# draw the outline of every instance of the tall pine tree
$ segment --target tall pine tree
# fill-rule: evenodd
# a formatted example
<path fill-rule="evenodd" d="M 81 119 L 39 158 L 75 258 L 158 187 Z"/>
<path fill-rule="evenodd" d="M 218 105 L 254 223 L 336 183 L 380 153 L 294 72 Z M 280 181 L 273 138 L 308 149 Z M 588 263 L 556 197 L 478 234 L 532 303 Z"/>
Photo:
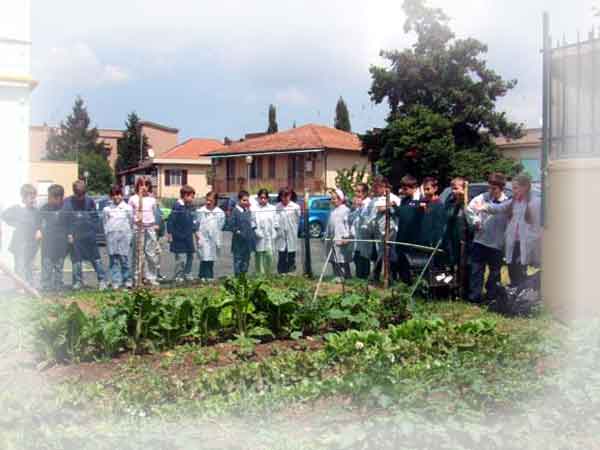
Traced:
<path fill-rule="evenodd" d="M 276 109 L 275 107 L 272 103 L 269 107 L 268 118 L 268 126 L 267 133 L 271 134 L 279 132 L 278 131 L 278 126 L 276 118 Z"/>
<path fill-rule="evenodd" d="M 143 136 L 143 144 L 140 140 L 140 128 L 139 124 L 140 120 L 136 113 L 133 112 L 128 115 L 128 119 L 125 123 L 126 129 L 123 135 L 123 138 L 118 141 L 118 155 L 116 163 L 116 170 L 121 171 L 138 165 L 140 161 L 140 147 L 142 147 L 142 154 L 145 159 L 147 156 L 147 151 L 149 147 L 148 141 L 146 136 Z"/>
<path fill-rule="evenodd" d="M 346 104 L 342 97 L 340 97 L 336 105 L 335 118 L 334 123 L 334 127 L 339 130 L 351 132 L 351 125 L 350 121 L 349 112 Z"/>
<path fill-rule="evenodd" d="M 71 114 L 60 124 L 60 128 L 50 134 L 46 148 L 47 152 L 46 159 L 51 160 L 69 160 L 73 161 L 77 160 L 80 155 L 86 153 L 96 153 L 106 158 L 107 156 L 107 149 L 105 145 L 98 142 L 98 131 L 96 127 L 90 128 L 91 121 L 84 102 L 81 97 L 77 97 L 73 106 Z"/>

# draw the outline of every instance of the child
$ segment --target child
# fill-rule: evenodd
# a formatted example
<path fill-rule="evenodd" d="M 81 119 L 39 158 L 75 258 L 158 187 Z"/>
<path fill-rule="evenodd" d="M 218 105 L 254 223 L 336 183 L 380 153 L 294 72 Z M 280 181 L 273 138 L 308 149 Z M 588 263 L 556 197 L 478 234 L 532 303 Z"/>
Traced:
<path fill-rule="evenodd" d="M 355 196 L 353 202 L 353 209 L 350 215 L 351 228 L 352 234 L 357 240 L 354 245 L 354 253 L 353 258 L 355 265 L 357 277 L 365 280 L 369 278 L 370 270 L 370 259 L 372 254 L 373 246 L 373 242 L 359 242 L 363 240 L 373 240 L 371 221 L 373 203 L 368 195 L 368 184 L 360 182 L 355 186 Z"/>
<path fill-rule="evenodd" d="M 389 223 L 389 228 L 388 241 L 391 241 L 396 235 L 398 227 L 396 218 L 394 213 L 395 207 L 400 205 L 401 201 L 398 197 L 390 193 L 390 184 L 384 177 L 377 177 L 374 182 L 373 187 L 374 196 L 371 220 L 371 224 L 374 238 L 377 242 L 375 245 L 375 256 L 374 254 L 375 265 L 373 270 L 372 281 L 378 282 L 382 271 L 385 251 L 383 244 L 383 240 L 386 229 L 386 197 L 389 192 L 389 205 L 390 209 L 389 214 L 390 218 Z M 392 247 L 388 244 L 388 250 L 392 257 Z"/>
<path fill-rule="evenodd" d="M 130 275 L 129 255 L 131 248 L 133 221 L 133 209 L 123 201 L 123 194 L 121 186 L 113 186 L 110 191 L 110 195 L 112 202 L 103 209 L 103 222 L 109 260 L 109 267 L 111 274 L 111 280 L 113 289 L 119 289 L 123 284 L 127 288 L 131 288 L 133 284 Z"/>
<path fill-rule="evenodd" d="M 49 291 L 61 291 L 64 287 L 63 273 L 64 267 L 64 261 L 68 250 L 67 237 L 67 227 L 64 215 L 62 211 L 64 198 L 64 187 L 53 183 L 48 189 L 48 203 L 40 209 L 41 221 L 42 243 L 42 289 Z"/>
<path fill-rule="evenodd" d="M 500 173 L 492 173 L 488 178 L 488 191 L 472 199 L 466 211 L 466 217 L 469 224 L 475 229 L 473 243 L 471 247 L 471 268 L 469 301 L 481 304 L 485 270 L 487 265 L 489 272 L 486 287 L 487 295 L 490 300 L 496 298 L 496 288 L 501 279 L 501 269 L 503 261 L 504 235 L 507 224 L 506 216 L 501 214 L 491 215 L 480 208 L 487 202 L 498 204 L 507 200 L 504 190 L 505 184 L 505 176 Z"/>
<path fill-rule="evenodd" d="M 23 204 L 11 207 L 2 213 L 2 219 L 10 226 L 15 228 L 9 249 L 14 257 L 14 265 L 15 273 L 30 285 L 33 283 L 33 262 L 38 249 L 39 241 L 41 239 L 39 210 L 35 207 L 37 192 L 35 187 L 30 184 L 26 184 L 21 187 L 20 193 Z"/>
<path fill-rule="evenodd" d="M 528 175 L 523 174 L 516 176 L 513 182 L 513 199 L 500 203 L 486 202 L 482 205 L 474 205 L 477 210 L 493 214 L 506 214 L 508 221 L 505 236 L 505 258 L 508 266 L 511 285 L 518 286 L 526 279 L 528 265 L 539 266 L 540 258 L 541 224 L 541 202 L 539 198 L 531 195 L 531 180 Z"/>
<path fill-rule="evenodd" d="M 158 226 L 156 222 L 156 212 L 157 206 L 156 199 L 151 196 L 152 188 L 152 183 L 150 179 L 145 177 L 141 177 L 136 181 L 135 188 L 135 195 L 129 199 L 129 204 L 133 210 L 135 224 L 133 241 L 135 268 L 136 274 L 139 269 L 138 252 L 138 242 L 141 240 L 143 249 L 144 267 L 144 280 L 153 286 L 158 286 L 157 273 L 159 253 L 157 236 Z M 140 224 L 142 229 L 143 234 L 140 240 L 139 234 Z"/>
<path fill-rule="evenodd" d="M 218 194 L 210 191 L 206 196 L 206 202 L 204 206 L 197 211 L 197 219 L 199 227 L 197 233 L 197 243 L 200 260 L 199 278 L 203 281 L 214 280 L 214 263 L 219 255 L 223 240 L 222 231 L 225 224 L 225 213 L 217 205 Z"/>
<path fill-rule="evenodd" d="M 398 225 L 398 229 L 394 239 L 398 242 L 420 244 L 424 209 L 419 210 L 420 200 L 420 195 L 419 186 L 416 178 L 411 175 L 404 175 L 400 181 L 400 189 L 401 199 L 399 207 L 395 209 L 395 219 Z M 391 269 L 392 278 L 395 280 L 400 280 L 406 284 L 410 284 L 412 280 L 410 264 L 408 257 L 411 251 L 404 247 L 397 245 L 393 247 Z"/>
<path fill-rule="evenodd" d="M 351 255 L 352 249 L 349 222 L 349 216 L 350 210 L 345 204 L 345 195 L 340 189 L 331 190 L 331 201 L 333 208 L 327 226 L 325 236 L 327 240 L 327 252 L 331 252 L 331 262 L 337 283 L 343 278 L 347 279 L 351 277 L 350 266 Z"/>
<path fill-rule="evenodd" d="M 296 195 L 292 189 L 284 188 L 279 193 L 278 199 L 279 201 L 276 207 L 279 232 L 277 240 L 278 258 L 278 274 L 294 273 L 296 270 L 295 256 L 298 246 L 298 231 L 301 212 L 300 206 L 294 200 Z"/>
<path fill-rule="evenodd" d="M 106 289 L 105 273 L 97 243 L 97 234 L 100 223 L 94 201 L 86 195 L 86 185 L 84 181 L 78 180 L 73 183 L 74 195 L 66 199 L 63 206 L 63 212 L 67 225 L 68 241 L 71 245 L 72 276 L 73 282 L 72 288 L 76 290 L 81 289 L 83 281 L 83 274 L 82 265 L 84 261 L 90 262 L 95 270 L 100 290 Z"/>
<path fill-rule="evenodd" d="M 430 204 L 439 202 L 438 189 L 438 180 L 434 177 L 428 176 L 423 179 L 422 186 L 422 195 L 420 199 L 421 203 Z"/>
<path fill-rule="evenodd" d="M 258 191 L 258 204 L 250 207 L 256 224 L 256 237 L 257 235 L 255 257 L 256 273 L 269 276 L 272 272 L 272 267 L 274 247 L 274 243 L 279 227 L 276 209 L 273 205 L 269 204 L 269 192 L 265 188 Z"/>
<path fill-rule="evenodd" d="M 168 239 L 170 243 L 170 250 L 175 256 L 175 282 L 182 282 L 184 279 L 190 282 L 192 278 L 191 271 L 192 273 L 193 256 L 195 251 L 194 242 L 194 235 L 197 230 L 197 225 L 196 216 L 193 207 L 195 192 L 194 188 L 188 185 L 184 185 L 180 190 L 180 198 L 175 205 L 169 217 L 167 225 Z"/>
<path fill-rule="evenodd" d="M 238 203 L 232 211 L 230 221 L 230 229 L 232 232 L 232 244 L 233 264 L 234 274 L 237 276 L 248 271 L 251 252 L 254 251 L 256 238 L 255 233 L 256 224 L 254 223 L 250 209 L 249 193 L 243 190 L 238 193 Z"/>

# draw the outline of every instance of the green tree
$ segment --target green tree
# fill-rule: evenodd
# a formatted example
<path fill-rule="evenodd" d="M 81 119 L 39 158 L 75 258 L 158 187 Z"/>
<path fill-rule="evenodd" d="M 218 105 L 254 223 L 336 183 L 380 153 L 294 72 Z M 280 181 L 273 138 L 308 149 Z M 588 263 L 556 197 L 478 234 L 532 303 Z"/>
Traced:
<path fill-rule="evenodd" d="M 86 171 L 87 171 L 89 175 L 87 181 L 89 192 L 99 194 L 107 194 L 111 186 L 114 182 L 114 174 L 106 158 L 97 153 L 88 152 L 80 155 L 79 164 L 79 177 L 83 179 Z"/>
<path fill-rule="evenodd" d="M 107 158 L 107 149 L 105 145 L 98 142 L 98 132 L 96 127 L 90 128 L 91 121 L 85 103 L 81 97 L 77 97 L 73 106 L 71 114 L 67 116 L 65 121 L 61 122 L 59 130 L 51 133 L 47 142 L 46 148 L 47 152 L 46 159 L 51 160 L 67 160 L 74 161 L 86 153 L 95 153 Z"/>
<path fill-rule="evenodd" d="M 484 170 L 498 170 L 502 168 L 511 173 L 518 169 L 518 164 L 507 160 L 499 153 L 492 138 L 502 135 L 515 139 L 522 135 L 522 127 L 508 120 L 505 113 L 496 111 L 496 101 L 516 86 L 516 80 L 506 81 L 488 67 L 483 57 L 488 47 L 474 38 L 456 39 L 448 25 L 449 19 L 441 9 L 428 7 L 423 0 L 404 0 L 403 7 L 407 17 L 404 27 L 405 33 L 416 32 L 417 40 L 411 48 L 403 50 L 382 51 L 381 56 L 389 61 L 388 67 L 371 66 L 372 85 L 369 94 L 375 103 L 387 102 L 391 110 L 384 130 L 373 130 L 362 136 L 365 149 L 383 172 L 396 179 L 410 169 L 416 177 L 437 173 L 445 183 L 460 170 L 470 173 L 473 179 L 483 179 L 485 174 Z M 472 167 L 468 164 L 483 161 L 487 163 Z M 400 130 L 408 132 L 407 136 L 399 136 Z M 469 158 L 465 152 L 477 154 Z"/>
<path fill-rule="evenodd" d="M 357 183 L 362 182 L 371 183 L 371 179 L 367 175 L 367 170 L 366 166 L 359 168 L 358 164 L 355 164 L 350 168 L 337 169 L 335 180 L 336 187 L 342 191 L 351 202 L 354 196 L 354 189 Z"/>
<path fill-rule="evenodd" d="M 276 108 L 272 103 L 269 107 L 268 116 L 268 126 L 267 133 L 271 134 L 279 132 L 278 131 L 278 126 L 276 118 Z"/>
<path fill-rule="evenodd" d="M 342 97 L 340 97 L 336 105 L 334 124 L 334 127 L 339 130 L 351 132 L 351 126 L 349 112 L 346 104 Z"/>
<path fill-rule="evenodd" d="M 125 123 L 126 129 L 122 137 L 118 142 L 118 155 L 116 163 L 116 170 L 121 171 L 138 165 L 140 161 L 140 147 L 142 147 L 142 156 L 146 159 L 149 146 L 147 137 L 143 135 L 143 144 L 140 140 L 140 120 L 138 116 L 135 112 L 131 112 L 128 116 L 127 120 Z"/>

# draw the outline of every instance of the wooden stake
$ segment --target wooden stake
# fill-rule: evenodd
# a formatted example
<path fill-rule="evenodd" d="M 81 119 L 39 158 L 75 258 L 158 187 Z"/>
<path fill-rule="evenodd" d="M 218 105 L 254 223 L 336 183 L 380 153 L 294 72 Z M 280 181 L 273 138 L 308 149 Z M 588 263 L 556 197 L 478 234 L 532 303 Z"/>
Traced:
<path fill-rule="evenodd" d="M 467 293 L 465 289 L 465 282 L 467 275 L 467 249 L 466 249 L 468 234 L 468 230 L 466 226 L 465 226 L 463 231 L 463 235 L 461 236 L 460 247 L 459 274 L 459 293 L 461 298 L 465 300 Z M 468 205 L 469 191 L 469 182 L 465 181 L 464 185 L 463 206 L 462 204 L 463 214 L 463 218 L 465 213 L 465 209 Z"/>
<path fill-rule="evenodd" d="M 137 215 L 138 225 L 137 248 L 137 259 L 136 263 L 138 275 L 136 278 L 136 287 L 141 288 L 143 285 L 143 279 L 144 247 L 145 235 L 143 223 L 143 196 L 140 192 L 138 195 L 138 208 Z"/>
<path fill-rule="evenodd" d="M 384 258 L 383 262 L 384 280 L 384 288 L 388 290 L 390 283 L 389 247 L 387 243 L 389 239 L 390 227 L 390 195 L 388 191 L 386 194 L 385 221 L 385 228 L 383 240 Z"/>

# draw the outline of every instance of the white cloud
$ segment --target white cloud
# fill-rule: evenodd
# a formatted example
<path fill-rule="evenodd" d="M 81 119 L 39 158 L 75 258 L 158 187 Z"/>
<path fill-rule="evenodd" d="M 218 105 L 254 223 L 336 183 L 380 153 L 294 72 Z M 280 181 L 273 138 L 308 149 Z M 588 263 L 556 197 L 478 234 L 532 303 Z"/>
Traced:
<path fill-rule="evenodd" d="M 131 75 L 127 69 L 118 65 L 103 62 L 92 48 L 87 43 L 79 42 L 69 46 L 53 47 L 40 58 L 33 61 L 33 67 L 34 75 L 43 82 L 51 82 L 79 87 L 98 86 L 122 83 L 131 79 Z"/>
<path fill-rule="evenodd" d="M 276 103 L 291 106 L 304 106 L 310 104 L 311 100 L 309 96 L 297 88 L 292 86 L 280 91 L 276 92 L 275 97 Z"/>

